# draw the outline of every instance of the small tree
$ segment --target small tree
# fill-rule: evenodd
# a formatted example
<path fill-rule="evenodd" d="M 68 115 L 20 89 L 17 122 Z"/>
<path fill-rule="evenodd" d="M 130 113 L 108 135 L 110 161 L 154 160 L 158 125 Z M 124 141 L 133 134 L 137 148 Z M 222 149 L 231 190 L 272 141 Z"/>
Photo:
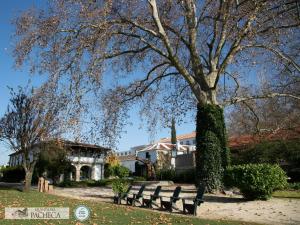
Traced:
<path fill-rule="evenodd" d="M 29 95 L 24 89 L 20 88 L 16 92 L 11 89 L 11 99 L 6 113 L 0 120 L 0 140 L 6 142 L 14 152 L 19 152 L 22 156 L 22 165 L 25 171 L 25 180 L 24 191 L 30 191 L 33 172 L 38 158 L 38 153 L 37 144 L 55 134 L 59 134 L 59 121 L 58 117 L 59 113 L 59 109 L 63 107 L 63 104 L 60 104 L 58 100 L 57 102 L 50 101 L 43 96 L 37 91 L 34 95 L 33 90 Z"/>
<path fill-rule="evenodd" d="M 47 142 L 41 143 L 40 147 L 41 151 L 40 152 L 38 161 L 36 165 L 36 170 L 38 175 L 40 176 L 45 172 L 47 173 L 47 177 L 51 178 L 55 183 L 59 180 L 60 175 L 71 171 L 71 162 L 68 160 L 67 155 L 67 149 L 58 141 L 51 141 Z"/>

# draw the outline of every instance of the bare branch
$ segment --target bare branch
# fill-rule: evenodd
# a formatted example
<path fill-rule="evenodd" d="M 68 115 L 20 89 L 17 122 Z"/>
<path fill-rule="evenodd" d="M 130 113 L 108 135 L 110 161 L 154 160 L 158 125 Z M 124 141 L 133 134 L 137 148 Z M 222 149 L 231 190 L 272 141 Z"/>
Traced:
<path fill-rule="evenodd" d="M 277 57 L 286 61 L 289 63 L 291 63 L 295 68 L 296 69 L 300 72 L 300 65 L 297 64 L 292 58 L 280 51 L 270 46 L 264 45 L 257 44 L 253 45 L 246 45 L 241 47 L 240 50 L 246 49 L 249 48 L 260 48 L 265 49 L 275 54 Z"/>
<path fill-rule="evenodd" d="M 241 102 L 245 102 L 251 100 L 260 99 L 264 99 L 278 97 L 288 97 L 293 98 L 299 100 L 300 100 L 300 97 L 291 94 L 281 93 L 268 93 L 270 94 L 258 95 L 249 96 L 241 97 L 235 97 L 229 100 L 225 101 L 224 101 L 222 105 L 225 106 L 232 105 Z"/>

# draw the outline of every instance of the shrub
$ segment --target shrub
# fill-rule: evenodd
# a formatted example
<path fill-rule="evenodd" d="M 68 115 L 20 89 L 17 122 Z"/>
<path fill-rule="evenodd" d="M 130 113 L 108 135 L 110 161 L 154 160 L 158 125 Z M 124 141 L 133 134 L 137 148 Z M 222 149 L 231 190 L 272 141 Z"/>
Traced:
<path fill-rule="evenodd" d="M 242 165 L 234 166 L 227 168 L 225 173 L 224 182 L 226 186 L 239 188 L 241 192 L 246 199 L 251 200 L 257 199 L 266 200 L 270 198 L 273 191 L 285 188 L 287 185 L 287 177 L 285 173 L 278 165 L 264 164 L 246 164 Z"/>
<path fill-rule="evenodd" d="M 162 180 L 169 180 L 174 181 L 175 179 L 176 173 L 174 169 L 160 169 L 162 170 L 158 170 L 156 173 L 156 175 L 157 179 Z"/>
<path fill-rule="evenodd" d="M 129 184 L 126 180 L 118 179 L 119 180 L 114 180 L 112 183 L 112 189 L 115 194 L 122 193 L 126 192 L 129 186 Z"/>
<path fill-rule="evenodd" d="M 132 177 L 133 181 L 133 182 L 142 181 L 146 181 L 147 179 L 145 177 L 139 176 L 134 176 Z"/>
<path fill-rule="evenodd" d="M 12 182 L 12 183 L 16 182 L 20 182 L 25 179 L 25 172 L 23 168 L 24 167 L 18 166 L 16 167 L 6 167 L 2 169 L 1 168 L 2 173 L 2 177 L 1 180 L 5 182 Z"/>
<path fill-rule="evenodd" d="M 129 169 L 123 166 L 118 164 L 113 166 L 109 164 L 106 164 L 105 167 L 104 174 L 105 178 L 108 178 L 114 176 L 112 177 L 116 177 L 116 176 L 120 178 L 128 177 L 130 172 Z"/>
<path fill-rule="evenodd" d="M 295 190 L 300 190 L 300 182 L 296 182 L 298 183 L 289 183 L 288 185 L 288 189 Z"/>
<path fill-rule="evenodd" d="M 292 182 L 300 182 L 300 140 L 299 139 L 295 140 L 288 140 L 268 141 L 264 141 L 249 146 L 242 150 L 240 149 L 231 149 L 231 153 L 232 164 L 237 165 L 237 164 L 256 163 L 260 163 L 279 164 L 282 162 L 287 162 L 282 167 L 287 173 L 287 174 L 291 179 Z"/>
<path fill-rule="evenodd" d="M 106 163 L 104 167 L 104 177 L 106 178 L 110 178 L 108 177 L 113 176 L 114 172 L 113 166 L 109 165 L 111 164 Z"/>
<path fill-rule="evenodd" d="M 128 168 L 120 165 L 118 166 L 116 166 L 114 170 L 115 170 L 115 175 L 119 177 L 120 178 L 128 177 L 129 176 L 129 172 L 130 172 Z"/>

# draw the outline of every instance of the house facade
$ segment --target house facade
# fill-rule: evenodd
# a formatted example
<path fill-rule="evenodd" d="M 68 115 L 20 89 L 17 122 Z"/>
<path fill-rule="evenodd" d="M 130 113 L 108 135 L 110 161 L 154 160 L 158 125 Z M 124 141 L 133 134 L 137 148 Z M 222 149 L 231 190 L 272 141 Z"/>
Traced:
<path fill-rule="evenodd" d="M 68 175 L 68 179 L 76 181 L 84 180 L 89 179 L 96 180 L 100 180 L 104 178 L 104 170 L 105 158 L 110 149 L 102 147 L 97 145 L 93 145 L 84 143 L 74 142 L 64 140 L 61 141 L 63 146 L 67 151 L 67 156 L 72 165 L 72 172 Z M 9 166 L 15 166 L 22 165 L 23 158 L 23 154 L 20 152 L 16 152 L 9 155 Z M 30 157 L 32 161 L 33 155 L 37 155 L 41 150 L 40 145 L 36 144 L 30 152 Z M 62 175 L 61 180 L 66 179 L 65 175 Z"/>
<path fill-rule="evenodd" d="M 137 174 L 137 175 L 142 173 L 141 170 L 143 170 L 144 162 L 142 161 L 149 160 L 153 164 L 154 164 L 157 169 L 168 168 L 176 168 L 176 159 L 172 155 L 172 151 L 175 146 L 171 142 L 171 138 L 162 138 L 157 142 L 153 144 L 143 145 L 133 147 L 128 151 L 124 151 L 116 152 L 121 164 L 126 167 L 132 172 Z M 195 145 L 193 144 L 195 139 L 195 132 L 191 133 L 177 136 L 178 142 L 176 146 L 178 156 L 181 155 L 188 154 L 195 151 Z M 188 145 L 184 144 L 187 143 Z"/>
<path fill-rule="evenodd" d="M 177 135 L 176 138 L 178 143 L 181 145 L 195 146 L 196 144 L 196 133 L 194 130 L 193 132 L 181 135 Z M 171 143 L 171 138 L 163 138 L 158 141 L 158 142 L 163 143 Z"/>
<path fill-rule="evenodd" d="M 135 146 L 131 148 L 127 151 L 123 151 L 117 152 L 116 153 L 117 156 L 120 161 L 120 164 L 125 167 L 129 169 L 132 173 L 135 173 L 136 171 L 136 167 L 137 159 L 136 161 L 137 152 L 144 148 L 148 146 L 149 145 L 138 145 L 140 146 Z"/>

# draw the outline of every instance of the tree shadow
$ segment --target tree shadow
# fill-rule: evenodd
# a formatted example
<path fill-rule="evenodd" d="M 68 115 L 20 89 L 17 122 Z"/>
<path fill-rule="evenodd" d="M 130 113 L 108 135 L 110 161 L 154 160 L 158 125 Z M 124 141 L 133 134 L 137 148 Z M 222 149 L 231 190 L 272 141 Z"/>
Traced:
<path fill-rule="evenodd" d="M 243 198 L 238 198 L 227 196 L 205 196 L 203 197 L 204 201 L 204 202 L 208 202 L 225 203 L 238 203 L 247 202 L 247 200 Z"/>

